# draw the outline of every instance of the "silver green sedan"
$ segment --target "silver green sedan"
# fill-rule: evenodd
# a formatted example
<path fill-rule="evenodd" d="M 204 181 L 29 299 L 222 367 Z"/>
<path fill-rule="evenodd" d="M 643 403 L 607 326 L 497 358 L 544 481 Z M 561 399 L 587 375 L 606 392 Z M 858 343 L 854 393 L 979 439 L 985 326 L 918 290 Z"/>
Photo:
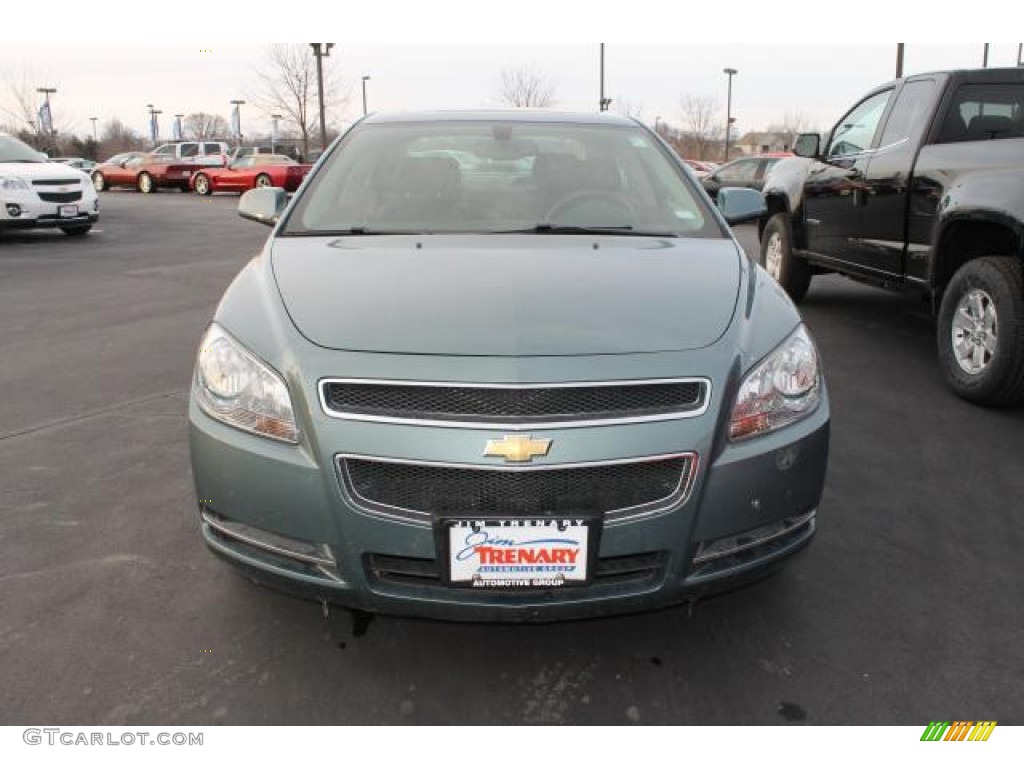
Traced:
<path fill-rule="evenodd" d="M 226 292 L 198 349 L 190 407 L 190 445 L 202 533 L 208 547 L 255 580 L 325 602 L 368 611 L 472 620 L 549 620 L 657 608 L 754 580 L 805 546 L 815 533 L 828 453 L 829 408 L 816 347 L 793 305 L 770 277 L 745 256 L 726 224 L 759 217 L 764 200 L 752 190 L 724 190 L 715 209 L 695 179 L 657 135 L 634 121 L 611 116 L 522 111 L 377 115 L 359 121 L 331 147 L 290 203 L 280 189 L 251 190 L 240 201 L 240 215 L 274 226 L 262 253 L 244 268 Z"/>

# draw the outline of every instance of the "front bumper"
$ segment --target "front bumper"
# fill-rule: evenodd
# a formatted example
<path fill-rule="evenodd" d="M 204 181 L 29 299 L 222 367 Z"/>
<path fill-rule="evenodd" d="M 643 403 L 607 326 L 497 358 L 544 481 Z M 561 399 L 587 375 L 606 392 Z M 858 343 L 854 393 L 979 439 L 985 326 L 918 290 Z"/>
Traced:
<path fill-rule="evenodd" d="M 821 404 L 812 416 L 772 434 L 716 450 L 706 445 L 691 492 L 674 506 L 653 515 L 606 523 L 601 531 L 595 577 L 589 585 L 554 590 L 494 592 L 444 586 L 435 532 L 430 526 L 372 516 L 353 505 L 339 481 L 333 459 L 343 443 L 388 444 L 410 450 L 410 440 L 421 439 L 400 427 L 335 423 L 313 443 L 293 447 L 246 434 L 211 419 L 192 402 L 190 438 L 193 469 L 205 542 L 211 550 L 258 582 L 316 600 L 374 612 L 460 620 L 507 621 L 550 621 L 656 609 L 738 586 L 761 577 L 807 545 L 816 532 L 816 516 L 827 465 L 829 418 L 827 395 L 823 391 Z M 687 450 L 669 423 L 607 427 L 594 440 L 636 456 L 637 447 L 648 445 L 658 454 L 674 439 L 674 450 Z M 419 430 L 433 446 L 444 441 L 446 430 Z M 465 439 L 465 429 L 451 439 Z"/>
<path fill-rule="evenodd" d="M 33 193 L 23 193 L 7 194 L 0 197 L 0 229 L 21 229 L 67 227 L 73 227 L 96 223 L 99 218 L 99 206 L 97 197 L 86 190 L 80 199 L 65 203 L 46 202 L 40 199 Z M 76 207 L 76 213 L 72 216 L 62 216 L 62 207 L 65 211 L 68 204 Z"/>

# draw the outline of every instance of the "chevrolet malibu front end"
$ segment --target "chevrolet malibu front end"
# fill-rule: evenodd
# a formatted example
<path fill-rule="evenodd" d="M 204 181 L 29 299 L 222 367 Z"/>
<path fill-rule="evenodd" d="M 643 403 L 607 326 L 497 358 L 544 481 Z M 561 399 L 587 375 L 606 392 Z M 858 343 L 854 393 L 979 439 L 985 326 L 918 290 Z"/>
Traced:
<path fill-rule="evenodd" d="M 212 550 L 256 579 L 318 600 L 376 612 L 481 620 L 553 620 L 661 607 L 756 579 L 805 546 L 814 534 L 827 461 L 829 409 L 815 345 L 794 308 L 772 279 L 746 257 L 696 183 L 656 136 L 632 121 L 614 117 L 521 113 L 439 113 L 365 118 L 341 138 L 282 215 L 283 191 L 255 190 L 239 203 L 243 215 L 277 223 L 261 254 L 245 267 L 229 288 L 199 346 L 190 407 L 191 456 L 203 537 Z"/>

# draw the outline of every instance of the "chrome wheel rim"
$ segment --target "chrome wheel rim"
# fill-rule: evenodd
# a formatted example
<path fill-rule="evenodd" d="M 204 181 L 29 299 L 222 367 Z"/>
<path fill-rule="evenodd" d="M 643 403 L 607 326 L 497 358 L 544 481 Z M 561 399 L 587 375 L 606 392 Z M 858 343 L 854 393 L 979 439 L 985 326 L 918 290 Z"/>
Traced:
<path fill-rule="evenodd" d="M 148 175 L 143 175 L 140 179 L 139 183 L 140 189 L 144 192 L 149 192 L 151 188 L 151 183 L 150 179 Z"/>
<path fill-rule="evenodd" d="M 997 328 L 997 315 L 995 305 L 990 295 L 980 288 L 971 288 L 960 299 L 955 310 L 952 323 L 951 336 L 953 350 L 957 363 L 964 372 L 977 376 L 989 367 L 995 355 L 998 337 Z"/>
<path fill-rule="evenodd" d="M 777 232 L 773 232 L 769 237 L 765 253 L 765 267 L 769 274 L 778 282 L 781 274 L 781 268 L 783 260 L 783 248 L 781 235 Z"/>
<path fill-rule="evenodd" d="M 270 187 L 271 183 L 269 178 L 265 176 L 259 176 L 256 180 L 256 185 L 259 187 Z"/>
<path fill-rule="evenodd" d="M 104 189 L 104 183 L 102 175 L 97 175 L 92 178 L 94 189 L 98 192 L 102 192 Z"/>
<path fill-rule="evenodd" d="M 195 184 L 196 191 L 200 194 L 206 195 L 209 189 L 207 180 L 205 176 L 201 176 L 196 179 Z"/>

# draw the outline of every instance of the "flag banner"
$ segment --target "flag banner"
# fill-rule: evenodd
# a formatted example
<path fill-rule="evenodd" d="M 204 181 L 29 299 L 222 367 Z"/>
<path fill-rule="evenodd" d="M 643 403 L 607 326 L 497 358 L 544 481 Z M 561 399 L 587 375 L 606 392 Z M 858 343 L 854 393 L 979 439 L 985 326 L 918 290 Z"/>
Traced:
<path fill-rule="evenodd" d="M 48 134 L 52 133 L 52 118 L 49 101 L 44 101 L 42 105 L 40 106 L 38 114 L 38 126 L 41 133 Z"/>

